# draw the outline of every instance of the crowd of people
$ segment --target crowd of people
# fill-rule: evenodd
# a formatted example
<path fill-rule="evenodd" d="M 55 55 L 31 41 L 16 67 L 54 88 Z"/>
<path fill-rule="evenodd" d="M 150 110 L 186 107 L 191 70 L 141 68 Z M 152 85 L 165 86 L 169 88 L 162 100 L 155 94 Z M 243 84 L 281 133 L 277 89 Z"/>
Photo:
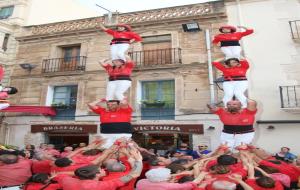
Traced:
<path fill-rule="evenodd" d="M 243 190 L 282 190 L 297 189 L 299 184 L 300 170 L 299 161 L 296 156 L 289 152 L 289 147 L 282 147 L 280 152 L 271 154 L 260 148 L 245 144 L 241 144 L 233 150 L 226 144 L 222 144 L 214 151 L 209 151 L 206 145 L 199 145 L 198 150 L 190 150 L 187 143 L 181 143 L 179 147 L 171 149 L 164 155 L 157 155 L 147 149 L 140 147 L 133 141 L 123 137 L 116 140 L 110 148 L 104 148 L 105 140 L 100 137 L 88 145 L 82 144 L 73 150 L 70 145 L 61 150 L 55 149 L 54 145 L 48 144 L 41 144 L 37 149 L 32 145 L 26 145 L 23 150 L 7 149 L 0 147 L 0 189 L 47 190 L 89 190 L 96 189 L 140 190 Z"/>

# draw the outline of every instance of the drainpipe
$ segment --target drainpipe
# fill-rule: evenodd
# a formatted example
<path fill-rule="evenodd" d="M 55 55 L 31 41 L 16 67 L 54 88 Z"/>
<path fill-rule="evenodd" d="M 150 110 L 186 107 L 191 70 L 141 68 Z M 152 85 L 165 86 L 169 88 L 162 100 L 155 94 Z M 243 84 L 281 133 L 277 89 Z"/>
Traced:
<path fill-rule="evenodd" d="M 5 124 L 5 139 L 4 144 L 9 144 L 9 143 L 10 129 L 8 125 L 7 124 L 6 122 Z"/>
<path fill-rule="evenodd" d="M 206 44 L 208 60 L 208 75 L 209 79 L 210 95 L 210 102 L 211 104 L 215 103 L 215 90 L 213 78 L 212 62 L 211 53 L 211 44 L 210 33 L 209 29 L 206 29 L 205 32 L 206 40 Z"/>

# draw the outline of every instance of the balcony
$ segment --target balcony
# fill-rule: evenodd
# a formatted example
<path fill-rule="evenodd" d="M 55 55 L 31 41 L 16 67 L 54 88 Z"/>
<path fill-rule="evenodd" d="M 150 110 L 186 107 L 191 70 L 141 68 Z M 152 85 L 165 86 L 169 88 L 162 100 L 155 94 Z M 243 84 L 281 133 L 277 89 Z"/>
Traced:
<path fill-rule="evenodd" d="M 281 108 L 285 111 L 293 113 L 300 113 L 300 85 L 297 85 L 293 86 L 280 86 L 279 88 L 280 92 L 281 104 Z"/>
<path fill-rule="evenodd" d="M 298 42 L 300 42 L 300 20 L 296 20 L 292 21 L 289 21 L 290 28 L 292 37 L 292 39 Z"/>
<path fill-rule="evenodd" d="M 159 49 L 151 50 L 137 51 L 129 52 L 129 54 L 135 63 L 137 67 L 149 67 L 166 66 L 182 64 L 181 52 L 181 48 L 170 48 L 168 49 Z"/>
<path fill-rule="evenodd" d="M 68 72 L 76 72 L 80 71 L 81 72 L 85 71 L 86 67 L 86 61 L 87 57 L 83 56 L 77 56 L 75 57 L 56 58 L 50 59 L 44 59 L 42 65 L 42 73 L 47 74 L 55 73 Z"/>

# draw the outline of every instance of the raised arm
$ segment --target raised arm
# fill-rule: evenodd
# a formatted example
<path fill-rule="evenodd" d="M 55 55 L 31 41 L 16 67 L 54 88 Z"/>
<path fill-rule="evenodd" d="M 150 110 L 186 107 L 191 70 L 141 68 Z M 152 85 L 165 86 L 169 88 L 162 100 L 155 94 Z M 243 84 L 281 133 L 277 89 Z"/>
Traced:
<path fill-rule="evenodd" d="M 242 36 L 246 36 L 251 34 L 255 31 L 252 29 L 250 29 L 246 27 L 242 26 L 238 26 L 236 27 L 241 28 L 245 30 L 246 31 L 241 32 Z"/>
<path fill-rule="evenodd" d="M 99 100 L 101 101 L 97 100 L 87 104 L 88 106 L 91 110 L 95 110 L 99 108 L 99 107 L 102 108 L 103 108 L 103 104 L 106 103 L 106 100 L 104 99 Z"/>
<path fill-rule="evenodd" d="M 107 28 L 100 22 L 99 27 L 100 25 L 100 29 L 104 31 L 109 29 Z"/>
<path fill-rule="evenodd" d="M 247 108 L 249 111 L 256 111 L 257 109 L 257 102 L 254 100 L 248 99 Z"/>
<path fill-rule="evenodd" d="M 225 67 L 221 62 L 223 59 L 224 58 L 220 58 L 218 59 L 213 61 L 212 64 L 212 65 L 218 69 L 218 70 L 222 71 L 226 68 Z"/>
<path fill-rule="evenodd" d="M 119 147 L 117 145 L 113 145 L 113 146 L 105 150 L 101 155 L 91 162 L 92 164 L 96 165 L 101 166 L 104 161 L 112 154 L 117 151 Z"/>
<path fill-rule="evenodd" d="M 110 59 L 103 59 L 105 60 L 100 60 L 99 63 L 101 66 L 105 68 L 110 65 L 109 63 L 111 62 Z"/>
<path fill-rule="evenodd" d="M 235 181 L 240 184 L 243 188 L 245 190 L 254 190 L 254 189 L 242 180 L 242 176 L 241 176 L 237 174 L 233 174 L 233 175 L 229 177 L 231 179 Z"/>
<path fill-rule="evenodd" d="M 207 106 L 212 114 L 213 113 L 215 113 L 218 109 L 219 111 L 219 107 L 218 107 L 214 104 L 207 104 Z"/>
<path fill-rule="evenodd" d="M 143 167 L 142 161 L 142 157 L 139 151 L 135 150 L 134 151 L 130 151 L 130 153 L 132 157 L 135 161 L 131 163 L 130 163 L 132 168 L 131 172 L 127 175 L 120 178 L 120 180 L 124 183 L 126 183 L 130 181 L 135 178 L 139 177 L 142 171 Z"/>

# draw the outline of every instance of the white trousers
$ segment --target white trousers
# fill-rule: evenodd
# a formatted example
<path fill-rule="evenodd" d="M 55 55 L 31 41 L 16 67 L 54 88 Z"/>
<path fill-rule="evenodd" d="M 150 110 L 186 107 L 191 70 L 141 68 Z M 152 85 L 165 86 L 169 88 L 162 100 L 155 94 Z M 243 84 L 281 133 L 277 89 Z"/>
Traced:
<path fill-rule="evenodd" d="M 130 44 L 124 43 L 120 44 L 112 44 L 111 47 L 111 58 L 112 60 L 121 59 L 125 61 L 126 61 L 125 52 L 126 54 L 126 52 L 129 48 Z"/>
<path fill-rule="evenodd" d="M 124 98 L 124 94 L 131 86 L 131 81 L 127 80 L 117 80 L 113 81 L 109 81 L 107 85 L 106 98 L 106 100 L 118 100 L 122 101 Z"/>
<path fill-rule="evenodd" d="M 9 107 L 11 105 L 8 103 L 0 103 L 0 110 L 4 109 Z"/>
<path fill-rule="evenodd" d="M 221 135 L 221 143 L 223 144 L 227 143 L 227 146 L 231 148 L 232 149 L 242 144 L 242 143 L 246 144 L 250 144 L 252 142 L 255 133 L 253 132 L 242 134 L 231 134 L 222 132 Z"/>
<path fill-rule="evenodd" d="M 18 186 L 16 186 L 14 187 L 1 188 L 0 186 L 0 190 L 18 190 L 22 189 Z"/>
<path fill-rule="evenodd" d="M 118 134 L 101 134 L 101 136 L 105 139 L 105 143 L 101 146 L 106 149 L 107 149 L 111 147 L 117 139 L 124 137 L 124 138 L 129 139 L 132 137 L 132 134 L 126 133 L 122 133 Z"/>
<path fill-rule="evenodd" d="M 241 103 L 243 108 L 246 108 L 247 106 L 247 98 L 244 93 L 248 88 L 248 81 L 246 80 L 242 80 L 240 81 L 224 81 L 223 84 L 224 95 L 223 100 L 224 106 L 227 107 L 227 102 L 231 100 L 232 100 L 233 96 L 235 96 Z"/>
<path fill-rule="evenodd" d="M 230 58 L 236 58 L 240 59 L 241 55 L 241 50 L 242 52 L 241 46 L 223 46 L 225 47 L 221 47 L 221 51 L 224 53 L 225 57 L 226 60 Z"/>

